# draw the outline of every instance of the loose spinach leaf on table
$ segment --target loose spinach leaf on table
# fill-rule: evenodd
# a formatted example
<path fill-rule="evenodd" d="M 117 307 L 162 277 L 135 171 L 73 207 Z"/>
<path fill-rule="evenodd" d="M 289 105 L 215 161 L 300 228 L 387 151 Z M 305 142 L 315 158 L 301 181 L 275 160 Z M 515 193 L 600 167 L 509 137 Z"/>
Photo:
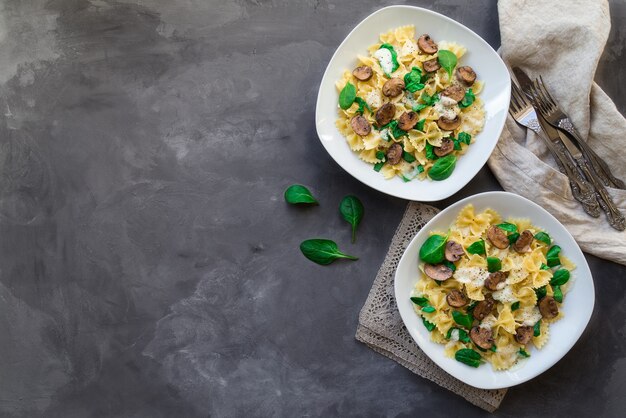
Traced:
<path fill-rule="evenodd" d="M 346 110 L 352 105 L 355 100 L 356 96 L 356 90 L 355 86 L 351 83 L 347 82 L 343 89 L 341 91 L 339 97 L 339 105 L 341 109 Z"/>
<path fill-rule="evenodd" d="M 291 204 L 313 204 L 315 205 L 319 203 L 312 194 L 304 185 L 295 184 L 290 186 L 285 190 L 284 195 L 285 201 Z"/>
<path fill-rule="evenodd" d="M 361 201 L 357 197 L 352 195 L 348 195 L 343 198 L 339 206 L 339 210 L 343 219 L 347 221 L 352 227 L 352 242 L 354 243 L 356 239 L 356 229 L 363 217 L 364 213 L 364 207 Z"/>
<path fill-rule="evenodd" d="M 485 243 L 483 239 L 479 239 L 479 240 L 473 243 L 467 248 L 467 252 L 471 254 L 483 255 L 486 254 Z"/>
<path fill-rule="evenodd" d="M 327 265 L 338 259 L 343 258 L 351 260 L 358 260 L 358 257 L 353 256 L 342 253 L 338 248 L 337 244 L 334 241 L 326 239 L 311 239 L 303 241 L 300 245 L 300 249 L 304 256 L 314 262 L 323 265 Z"/>
<path fill-rule="evenodd" d="M 428 175 L 432 180 L 439 181 L 447 179 L 451 175 L 454 170 L 456 163 L 457 159 L 455 155 L 451 154 L 438 159 L 433 165 L 428 172 Z"/>
<path fill-rule="evenodd" d="M 448 50 L 438 50 L 438 61 L 441 66 L 448 72 L 449 76 L 452 76 L 452 73 L 457 63 L 457 59 L 456 55 L 452 52 Z"/>
<path fill-rule="evenodd" d="M 538 232 L 538 233 L 534 235 L 534 238 L 541 242 L 542 242 L 549 246 L 550 244 L 551 246 L 551 239 L 549 235 L 547 233 L 543 232 Z"/>
<path fill-rule="evenodd" d="M 422 245 L 419 252 L 419 256 L 420 260 L 426 263 L 431 264 L 436 264 L 442 262 L 444 258 L 445 252 L 445 248 L 447 237 L 440 235 L 434 234 L 429 237 Z"/>
<path fill-rule="evenodd" d="M 479 367 L 482 362 L 482 358 L 480 354 L 474 350 L 466 348 L 458 350 L 455 354 L 455 359 L 458 361 L 475 368 Z"/>

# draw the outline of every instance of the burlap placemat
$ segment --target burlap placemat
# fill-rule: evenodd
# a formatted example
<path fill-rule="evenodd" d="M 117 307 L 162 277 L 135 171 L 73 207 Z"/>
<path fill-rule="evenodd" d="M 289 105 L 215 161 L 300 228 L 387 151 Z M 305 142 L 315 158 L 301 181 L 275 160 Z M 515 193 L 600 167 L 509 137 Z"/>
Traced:
<path fill-rule="evenodd" d="M 471 403 L 491 412 L 498 408 L 507 390 L 484 390 L 475 388 L 459 381 L 441 369 L 424 354 L 407 331 L 398 312 L 394 295 L 394 275 L 398 263 L 410 241 L 431 218 L 438 213 L 437 209 L 421 203 L 411 202 L 407 207 L 406 211 L 395 233 L 384 261 L 377 275 L 368 297 L 360 313 L 356 335 L 356 339 L 366 344 L 374 350 L 392 359 L 418 375 L 428 379 L 449 390 L 463 397 Z"/>

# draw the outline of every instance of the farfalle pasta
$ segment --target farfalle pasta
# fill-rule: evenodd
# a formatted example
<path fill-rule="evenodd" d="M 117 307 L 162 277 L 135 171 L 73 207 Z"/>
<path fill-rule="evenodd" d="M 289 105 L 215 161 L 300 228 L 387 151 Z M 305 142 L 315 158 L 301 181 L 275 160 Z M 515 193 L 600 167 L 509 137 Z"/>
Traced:
<path fill-rule="evenodd" d="M 561 253 L 560 247 L 554 243 L 548 233 L 535 226 L 528 219 L 510 219 L 503 221 L 501 215 L 489 208 L 477 214 L 472 204 L 466 206 L 460 211 L 454 223 L 446 233 L 433 231 L 420 249 L 420 276 L 411 298 L 416 312 L 431 335 L 431 340 L 444 345 L 444 354 L 475 368 L 488 361 L 496 371 L 509 369 L 521 359 L 531 357 L 532 348 L 541 349 L 548 343 L 550 324 L 563 318 L 561 307 L 570 284 L 571 272 L 576 266 Z"/>
<path fill-rule="evenodd" d="M 427 34 L 415 39 L 415 26 L 398 27 L 380 35 L 380 42 L 369 47 L 367 55 L 358 55 L 358 66 L 350 71 L 346 70 L 336 84 L 339 95 L 339 116 L 335 125 L 345 138 L 350 148 L 363 161 L 370 164 L 388 180 L 398 175 L 405 181 L 420 179 L 444 180 L 453 172 L 458 157 L 465 153 L 483 127 L 485 120 L 484 106 L 479 96 L 484 84 L 471 67 L 459 65 L 459 61 L 467 50 L 459 44 L 443 41 L 436 43 Z"/>

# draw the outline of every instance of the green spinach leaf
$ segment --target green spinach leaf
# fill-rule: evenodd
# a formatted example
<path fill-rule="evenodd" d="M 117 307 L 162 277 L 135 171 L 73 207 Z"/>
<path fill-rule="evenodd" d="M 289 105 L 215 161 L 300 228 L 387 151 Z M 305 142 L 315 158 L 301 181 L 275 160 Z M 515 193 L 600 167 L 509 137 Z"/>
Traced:
<path fill-rule="evenodd" d="M 434 234 L 427 238 L 420 248 L 419 255 L 420 260 L 426 263 L 431 264 L 436 264 L 442 262 L 444 259 L 445 252 L 445 248 L 447 237 L 440 235 Z"/>
<path fill-rule="evenodd" d="M 424 88 L 424 84 L 421 82 L 421 78 L 422 74 L 419 68 L 415 67 L 412 67 L 411 71 L 404 76 L 405 89 L 413 93 Z"/>
<path fill-rule="evenodd" d="M 541 320 L 540 320 L 534 325 L 533 329 L 533 333 L 534 337 L 537 337 L 541 335 Z"/>
<path fill-rule="evenodd" d="M 438 61 L 441 66 L 447 71 L 450 77 L 452 76 L 452 73 L 457 64 L 457 56 L 452 52 L 448 50 L 438 50 Z"/>
<path fill-rule="evenodd" d="M 357 108 L 357 113 L 362 114 L 364 113 L 364 109 L 367 109 L 371 114 L 371 109 L 365 100 L 360 97 L 356 96 L 354 101 L 359 105 L 358 110 Z"/>
<path fill-rule="evenodd" d="M 480 354 L 474 350 L 466 348 L 458 350 L 455 354 L 455 359 L 458 361 L 475 368 L 479 367 L 482 362 L 482 358 Z"/>
<path fill-rule="evenodd" d="M 413 106 L 412 110 L 418 112 L 425 108 L 429 106 L 431 106 L 438 102 L 440 98 L 439 94 L 435 94 L 431 96 L 424 92 L 419 99 L 423 102 L 421 103 L 416 104 L 418 105 Z"/>
<path fill-rule="evenodd" d="M 415 161 L 416 161 L 416 159 L 413 154 L 403 151 L 402 157 L 406 162 L 411 163 Z"/>
<path fill-rule="evenodd" d="M 456 271 L 456 265 L 454 263 L 447 260 L 445 260 L 441 263 L 443 264 L 452 270 L 453 272 Z"/>
<path fill-rule="evenodd" d="M 471 254 L 484 255 L 486 254 L 485 245 L 485 243 L 483 239 L 479 239 L 479 240 L 473 243 L 467 248 L 467 252 Z"/>
<path fill-rule="evenodd" d="M 428 299 L 425 297 L 411 297 L 410 300 L 415 304 L 419 306 L 423 307 L 428 305 Z"/>
<path fill-rule="evenodd" d="M 468 329 L 471 329 L 473 321 L 472 316 L 468 315 L 469 314 L 464 314 L 458 311 L 452 311 L 452 315 L 455 322 L 460 325 Z"/>
<path fill-rule="evenodd" d="M 361 201 L 357 197 L 352 195 L 348 195 L 343 198 L 339 206 L 339 210 L 343 219 L 347 221 L 352 227 L 352 241 L 354 244 L 356 237 L 356 229 L 363 217 L 364 213 L 364 207 Z"/>
<path fill-rule="evenodd" d="M 496 226 L 505 231 L 511 233 L 517 232 L 517 226 L 514 224 L 507 222 L 502 223 L 497 225 Z"/>
<path fill-rule="evenodd" d="M 458 135 L 458 139 L 462 142 L 467 143 L 465 144 L 470 145 L 471 141 L 471 135 L 466 132 L 460 132 Z"/>
<path fill-rule="evenodd" d="M 495 352 L 497 352 L 497 347 L 494 343 L 490 349 L 490 351 Z"/>
<path fill-rule="evenodd" d="M 530 357 L 530 354 L 525 351 L 525 350 L 520 348 L 518 352 L 518 354 L 522 357 L 526 358 Z"/>
<path fill-rule="evenodd" d="M 558 245 L 553 245 L 548 251 L 546 257 L 547 261 L 547 265 L 550 267 L 554 267 L 561 264 L 559 256 L 561 249 Z"/>
<path fill-rule="evenodd" d="M 435 308 L 429 305 L 422 308 L 422 312 L 429 313 L 431 313 L 435 311 Z"/>
<path fill-rule="evenodd" d="M 544 243 L 549 246 L 551 245 L 551 239 L 549 235 L 547 233 L 543 232 L 538 232 L 538 233 L 534 235 L 534 238 Z"/>
<path fill-rule="evenodd" d="M 428 321 L 423 317 L 422 316 L 422 321 L 424 325 L 427 329 L 428 331 L 432 331 L 435 329 L 436 325 Z"/>
<path fill-rule="evenodd" d="M 317 205 L 319 203 L 312 194 L 305 186 L 295 184 L 290 186 L 285 190 L 284 195 L 285 201 L 291 204 L 312 204 Z"/>
<path fill-rule="evenodd" d="M 553 296 L 556 302 L 562 303 L 563 299 L 563 294 L 560 285 L 557 285 L 553 286 Z"/>
<path fill-rule="evenodd" d="M 304 256 L 314 262 L 323 265 L 327 265 L 338 259 L 343 258 L 351 260 L 358 260 L 358 257 L 353 256 L 342 253 L 335 242 L 327 239 L 311 239 L 303 241 L 300 245 L 300 249 Z"/>
<path fill-rule="evenodd" d="M 341 91 L 339 97 L 339 105 L 341 109 L 346 110 L 351 107 L 351 106 L 355 100 L 356 96 L 356 88 L 352 83 L 348 82 Z"/>
<path fill-rule="evenodd" d="M 501 269 L 501 261 L 499 258 L 495 257 L 487 257 L 488 272 L 492 273 L 498 271 Z"/>
<path fill-rule="evenodd" d="M 430 159 L 431 160 L 436 160 L 439 158 L 434 152 L 434 146 L 432 145 L 427 141 L 426 140 L 425 147 L 425 152 L 426 158 Z"/>
<path fill-rule="evenodd" d="M 374 165 L 374 171 L 379 172 L 382 168 L 384 164 L 386 161 L 386 156 L 384 152 L 382 151 L 377 151 L 376 154 L 376 158 L 380 161 L 375 164 Z"/>
<path fill-rule="evenodd" d="M 541 263 L 540 269 L 543 270 L 548 270 L 551 268 L 544 263 Z"/>
<path fill-rule="evenodd" d="M 428 172 L 428 175 L 432 180 L 439 181 L 447 179 L 451 175 L 454 170 L 457 160 L 456 156 L 452 154 L 447 155 L 438 159 L 433 165 Z"/>
<path fill-rule="evenodd" d="M 561 286 L 568 282 L 570 278 L 570 273 L 567 269 L 562 268 L 560 269 L 559 269 L 554 272 L 552 277 L 550 283 L 553 286 Z"/>
<path fill-rule="evenodd" d="M 512 312 L 518 310 L 520 307 L 520 302 L 518 301 L 516 302 L 514 302 L 511 306 L 511 310 Z"/>
<path fill-rule="evenodd" d="M 547 293 L 547 289 L 546 286 L 542 286 L 542 287 L 535 289 L 535 291 L 537 298 L 538 301 L 545 297 Z"/>
<path fill-rule="evenodd" d="M 517 232 L 514 233 L 509 235 L 508 234 L 508 238 L 509 242 L 511 245 L 515 243 L 520 236 L 521 235 Z"/>
<path fill-rule="evenodd" d="M 424 131 L 424 127 L 426 120 L 427 119 L 420 119 L 416 125 L 415 124 L 415 129 L 416 129 L 423 132 Z"/>
<path fill-rule="evenodd" d="M 458 104 L 459 108 L 464 108 L 468 107 L 473 104 L 475 100 L 475 96 L 471 88 L 466 91 L 464 96 L 462 100 Z"/>

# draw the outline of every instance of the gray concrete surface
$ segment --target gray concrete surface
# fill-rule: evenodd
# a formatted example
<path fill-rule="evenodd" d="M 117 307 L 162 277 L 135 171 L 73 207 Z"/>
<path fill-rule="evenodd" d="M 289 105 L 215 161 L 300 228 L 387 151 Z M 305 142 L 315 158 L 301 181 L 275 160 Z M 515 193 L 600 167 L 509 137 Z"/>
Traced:
<path fill-rule="evenodd" d="M 391 2 L 140 0 L 6 0 L 0 3 L 0 156 L 0 415 L 9 417 L 384 416 L 472 417 L 487 414 L 354 341 L 357 317 L 406 203 L 370 190 L 342 171 L 322 149 L 313 127 L 316 91 L 327 61 L 346 33 L 367 14 Z M 511 390 L 496 416 L 620 416 L 626 407 L 625 268 L 588 256 L 597 284 L 596 310 L 586 334 L 562 361 L 538 378 Z M 611 1 L 613 30 L 596 79 L 613 96 L 620 110 L 626 111 L 624 1 Z M 469 26 L 495 47 L 500 44 L 495 1 L 426 0 L 411 2 L 442 12 Z M 299 241 L 314 236 L 331 237 L 362 259 L 321 268 L 305 260 L 298 251 Z M 349 244 L 349 230 L 337 214 L 337 203 L 347 192 L 360 196 L 367 210 L 355 245 Z M 323 205 L 307 209 L 289 207 L 281 200 L 284 187 L 295 182 L 309 185 Z M 474 193 L 500 188 L 486 167 L 470 185 L 438 207 Z"/>

